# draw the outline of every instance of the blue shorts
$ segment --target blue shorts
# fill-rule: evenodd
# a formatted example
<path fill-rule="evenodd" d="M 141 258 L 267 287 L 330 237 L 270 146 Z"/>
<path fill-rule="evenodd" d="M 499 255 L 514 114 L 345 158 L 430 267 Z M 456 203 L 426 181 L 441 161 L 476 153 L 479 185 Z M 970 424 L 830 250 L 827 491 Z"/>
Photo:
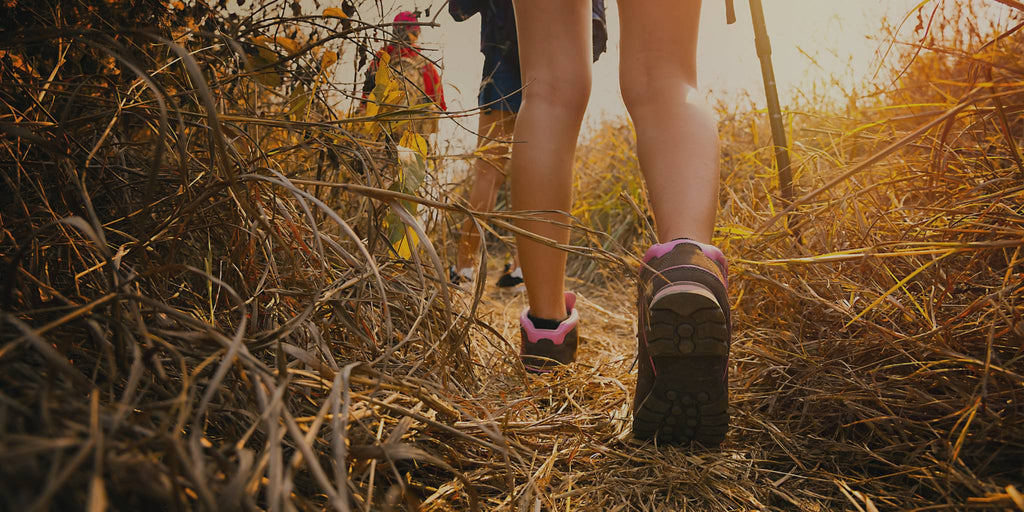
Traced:
<path fill-rule="evenodd" d="M 485 55 L 485 61 L 478 99 L 478 103 L 482 110 L 500 110 L 518 113 L 522 100 L 521 90 L 522 86 L 520 70 L 517 58 L 504 58 L 499 55 Z"/>

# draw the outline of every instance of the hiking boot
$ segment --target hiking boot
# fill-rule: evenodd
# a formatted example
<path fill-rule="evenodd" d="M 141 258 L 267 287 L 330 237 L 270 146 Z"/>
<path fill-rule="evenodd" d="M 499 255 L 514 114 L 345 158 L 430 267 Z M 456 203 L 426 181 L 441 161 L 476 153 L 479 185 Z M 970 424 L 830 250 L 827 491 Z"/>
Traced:
<path fill-rule="evenodd" d="M 524 282 L 521 268 L 516 268 L 515 270 L 511 270 L 511 264 L 505 264 L 502 274 L 497 281 L 497 286 L 501 288 L 512 288 L 521 286 Z"/>
<path fill-rule="evenodd" d="M 568 318 L 561 321 L 556 329 L 543 329 L 535 327 L 534 323 L 528 315 L 530 309 L 526 308 L 520 316 L 521 334 L 521 358 L 527 370 L 533 373 L 548 373 L 555 367 L 575 361 L 578 339 L 578 314 L 575 308 L 576 296 L 571 292 L 565 292 L 566 309 L 569 314 Z"/>
<path fill-rule="evenodd" d="M 729 421 L 727 379 L 728 361 L 731 333 L 727 286 L 727 264 L 723 253 L 716 247 L 686 239 L 653 245 L 645 254 L 639 276 L 638 305 L 638 377 L 633 406 L 633 434 L 638 439 L 654 439 L 661 443 L 688 443 L 696 441 L 707 447 L 716 447 L 724 440 Z"/>

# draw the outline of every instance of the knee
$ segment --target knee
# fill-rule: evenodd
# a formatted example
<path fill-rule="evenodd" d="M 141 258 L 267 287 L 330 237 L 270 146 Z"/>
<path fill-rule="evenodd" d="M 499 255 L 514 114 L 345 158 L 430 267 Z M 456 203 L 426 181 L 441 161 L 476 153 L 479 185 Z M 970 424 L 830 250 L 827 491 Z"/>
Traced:
<path fill-rule="evenodd" d="M 537 108 L 558 110 L 569 116 L 582 119 L 588 103 L 591 89 L 591 75 L 589 67 L 573 71 L 561 70 L 536 77 L 532 79 L 528 77 L 524 84 L 523 97 L 526 104 L 543 105 Z"/>
<path fill-rule="evenodd" d="M 628 110 L 633 111 L 650 107 L 655 107 L 673 104 L 686 103 L 693 100 L 695 83 L 684 69 L 676 69 L 663 63 L 648 65 L 638 63 L 633 65 L 624 65 L 620 75 L 620 86 L 623 100 Z"/>

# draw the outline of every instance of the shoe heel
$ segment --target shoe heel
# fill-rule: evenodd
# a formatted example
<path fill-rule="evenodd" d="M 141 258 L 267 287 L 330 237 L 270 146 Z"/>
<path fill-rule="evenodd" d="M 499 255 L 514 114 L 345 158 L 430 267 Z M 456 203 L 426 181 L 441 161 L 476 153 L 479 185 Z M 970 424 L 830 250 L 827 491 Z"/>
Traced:
<path fill-rule="evenodd" d="M 657 294 L 649 305 L 650 317 L 650 327 L 646 337 L 648 353 L 651 357 L 664 356 L 711 356 L 724 357 L 728 356 L 729 340 L 729 331 L 724 311 L 709 288 L 698 283 L 692 282 L 682 282 L 668 287 Z"/>
<path fill-rule="evenodd" d="M 655 376 L 651 391 L 639 406 L 634 416 L 634 433 L 637 438 L 655 439 L 663 443 L 688 443 L 696 441 L 707 447 L 716 447 L 724 440 L 729 420 L 726 376 L 730 335 L 725 313 L 710 289 L 696 282 L 680 282 L 660 291 L 649 304 L 650 326 L 646 334 L 647 348 Z"/>

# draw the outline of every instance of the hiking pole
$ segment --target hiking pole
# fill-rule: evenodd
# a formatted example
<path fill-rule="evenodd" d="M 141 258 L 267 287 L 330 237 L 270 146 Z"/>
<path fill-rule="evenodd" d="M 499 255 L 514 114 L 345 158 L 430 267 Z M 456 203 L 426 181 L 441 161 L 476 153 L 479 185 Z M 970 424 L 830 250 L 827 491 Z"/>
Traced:
<path fill-rule="evenodd" d="M 761 0 L 749 0 L 755 37 L 755 44 L 761 67 L 768 107 L 772 135 L 775 148 L 775 157 L 778 168 L 780 188 L 782 197 L 787 203 L 792 202 L 793 192 L 790 156 L 781 111 L 771 56 L 771 47 L 763 11 Z M 726 12 L 728 25 L 735 22 L 734 0 L 726 0 Z"/>

